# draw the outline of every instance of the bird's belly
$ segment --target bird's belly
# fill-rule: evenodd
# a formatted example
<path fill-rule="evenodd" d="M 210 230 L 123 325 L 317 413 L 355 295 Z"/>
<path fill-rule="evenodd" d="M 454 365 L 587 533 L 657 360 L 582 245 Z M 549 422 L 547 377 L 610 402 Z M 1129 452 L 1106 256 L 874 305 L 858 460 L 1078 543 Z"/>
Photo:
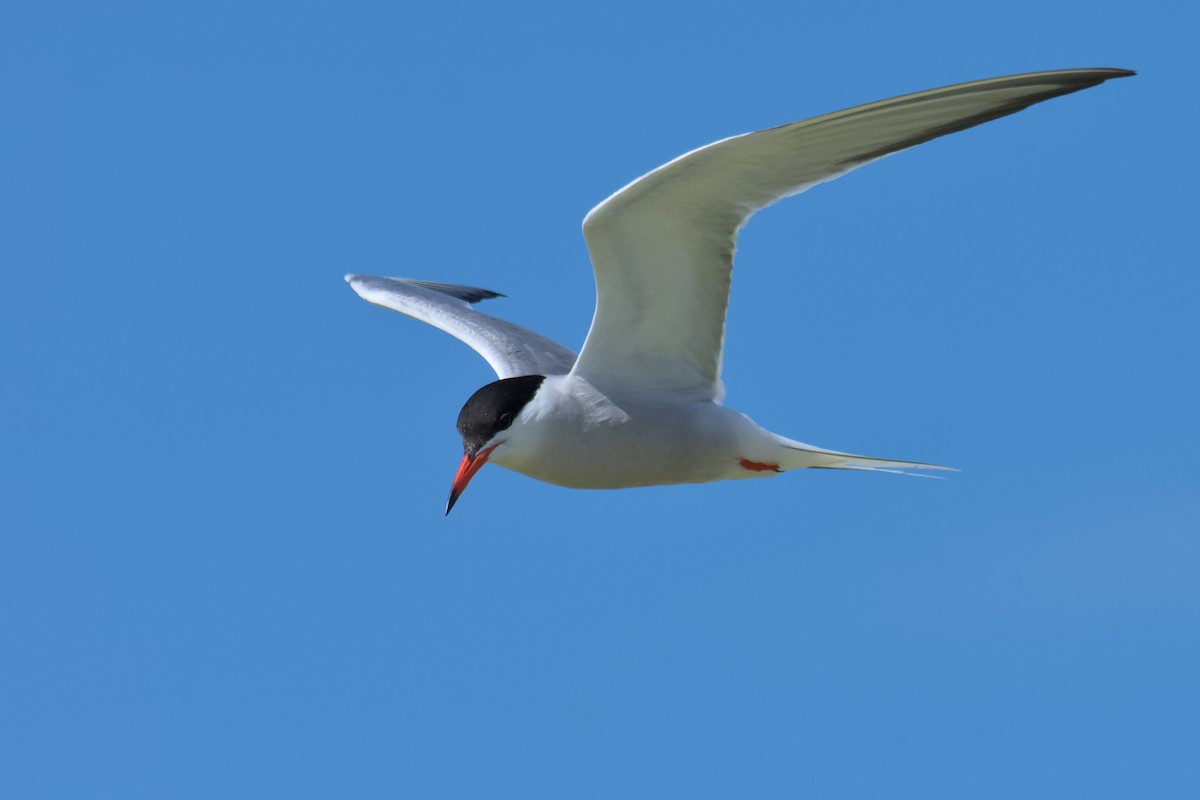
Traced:
<path fill-rule="evenodd" d="M 539 436 L 536 448 L 529 448 L 519 455 L 497 453 L 496 464 L 548 483 L 573 488 L 609 489 L 687 483 L 700 483 L 731 479 L 766 476 L 774 473 L 746 470 L 739 462 L 746 455 L 742 450 L 738 428 L 724 420 L 710 421 L 707 410 L 697 415 L 675 412 L 665 418 L 659 416 L 585 427 L 568 420 L 547 427 Z"/>

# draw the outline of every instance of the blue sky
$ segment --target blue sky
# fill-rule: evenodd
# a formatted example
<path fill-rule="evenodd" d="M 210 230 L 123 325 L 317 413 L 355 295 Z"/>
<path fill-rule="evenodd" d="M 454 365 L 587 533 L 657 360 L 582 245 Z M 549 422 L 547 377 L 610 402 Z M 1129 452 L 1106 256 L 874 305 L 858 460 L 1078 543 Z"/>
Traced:
<path fill-rule="evenodd" d="M 1193 467 L 1197 430 L 1195 10 L 1183 3 L 1019 2 L 981 8 L 952 4 L 657 3 L 462 5 L 9 2 L 0 13 L 2 124 L 0 351 L 8 378 L 0 395 L 0 638 L 0 795 L 16 798 L 507 797 L 1194 797 L 1200 794 L 1200 481 Z M 594 287 L 578 225 L 589 208 L 638 174 L 715 139 L 901 93 L 1006 73 L 1084 65 L 1135 68 L 1141 73 L 896 156 L 764 212 L 745 229 L 735 273 L 726 362 L 727 402 L 784 435 L 838 449 L 959 466 L 948 482 L 828 471 L 709 486 L 581 493 L 486 467 L 447 520 L 441 511 L 461 450 L 453 422 L 464 399 L 492 377 L 484 361 L 442 333 L 361 302 L 341 280 L 349 270 L 475 284 L 507 293 L 486 309 L 579 347 L 591 317 Z"/>

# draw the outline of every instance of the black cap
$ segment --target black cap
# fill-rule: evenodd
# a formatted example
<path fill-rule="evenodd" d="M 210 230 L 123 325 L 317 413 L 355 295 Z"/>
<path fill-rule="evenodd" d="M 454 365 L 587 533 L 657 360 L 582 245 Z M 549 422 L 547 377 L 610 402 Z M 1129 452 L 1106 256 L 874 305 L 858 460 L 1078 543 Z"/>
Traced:
<path fill-rule="evenodd" d="M 463 439 L 465 453 L 474 456 L 499 432 L 509 428 L 516 417 L 534 396 L 546 378 L 541 375 L 530 375 L 499 380 L 484 386 L 475 392 L 463 407 L 458 418 L 457 427 Z"/>

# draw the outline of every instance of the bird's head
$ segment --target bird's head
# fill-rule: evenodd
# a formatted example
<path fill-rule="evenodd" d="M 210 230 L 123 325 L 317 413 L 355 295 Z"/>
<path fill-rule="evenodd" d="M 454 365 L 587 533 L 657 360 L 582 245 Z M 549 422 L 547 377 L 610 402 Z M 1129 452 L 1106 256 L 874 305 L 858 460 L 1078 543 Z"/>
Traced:
<path fill-rule="evenodd" d="M 484 386 L 475 392 L 462 408 L 456 425 L 462 437 L 464 453 L 452 485 L 446 509 L 447 516 L 471 479 L 488 460 L 496 449 L 506 445 L 510 429 L 541 386 L 546 376 L 531 375 L 499 380 Z"/>

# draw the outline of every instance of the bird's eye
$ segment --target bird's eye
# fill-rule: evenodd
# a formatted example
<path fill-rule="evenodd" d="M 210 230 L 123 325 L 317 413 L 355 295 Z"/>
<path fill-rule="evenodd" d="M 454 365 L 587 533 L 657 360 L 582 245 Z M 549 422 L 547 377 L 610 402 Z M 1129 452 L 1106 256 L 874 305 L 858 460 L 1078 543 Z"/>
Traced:
<path fill-rule="evenodd" d="M 510 412 L 506 412 L 500 416 L 498 420 L 498 424 L 511 424 L 512 420 L 512 415 Z"/>

